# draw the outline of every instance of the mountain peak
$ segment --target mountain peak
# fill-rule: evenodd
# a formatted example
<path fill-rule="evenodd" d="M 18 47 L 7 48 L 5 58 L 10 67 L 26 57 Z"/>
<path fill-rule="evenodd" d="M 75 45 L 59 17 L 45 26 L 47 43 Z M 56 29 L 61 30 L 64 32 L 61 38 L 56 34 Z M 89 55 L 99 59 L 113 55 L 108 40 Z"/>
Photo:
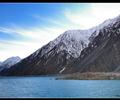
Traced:
<path fill-rule="evenodd" d="M 12 66 L 10 69 L 2 71 L 4 75 L 4 71 L 7 73 L 5 74 L 14 75 L 19 75 L 46 74 L 55 74 L 60 73 L 60 74 L 64 73 L 73 72 L 76 70 L 83 71 L 82 70 L 86 71 L 88 70 L 89 65 L 87 64 L 91 64 L 92 69 L 90 67 L 89 70 L 91 71 L 94 69 L 95 69 L 96 72 L 99 69 L 105 67 L 104 63 L 105 59 L 104 58 L 108 59 L 107 66 L 113 68 L 110 64 L 114 64 L 116 66 L 120 65 L 119 62 L 120 62 L 119 52 L 119 40 L 120 26 L 120 16 L 115 17 L 117 18 L 109 19 L 107 20 L 97 26 L 90 29 L 84 30 L 68 30 L 66 31 L 55 39 L 42 47 L 29 56 L 18 63 Z M 115 61 L 113 61 L 112 56 L 113 58 L 118 60 L 117 63 L 117 65 L 113 63 L 117 62 Z M 111 48 L 112 51 L 108 50 L 108 48 Z M 103 63 L 101 64 L 98 64 L 102 61 L 101 60 L 101 58 Z M 74 65 L 74 61 L 78 63 L 76 63 Z M 99 65 L 97 67 L 96 65 L 96 63 Z M 112 70 L 108 68 L 107 70 L 110 70 L 108 71 Z M 92 65 L 92 62 L 93 63 L 95 64 Z M 93 68 L 95 65 L 96 67 Z M 106 57 L 109 56 L 110 55 L 110 57 Z M 81 69 L 79 68 L 83 68 L 83 69 Z M 99 59 L 100 59 L 100 60 L 96 60 Z M 98 61 L 96 62 L 93 61 Z M 88 67 L 84 67 L 87 66 L 88 66 Z M 78 68 L 78 69 L 74 69 L 77 68 Z"/>
<path fill-rule="evenodd" d="M 14 56 L 14 57 L 7 58 L 3 63 L 8 61 L 15 60 L 20 60 L 22 59 L 18 56 Z"/>
<path fill-rule="evenodd" d="M 15 64 L 21 60 L 22 59 L 18 56 L 14 56 L 16 57 L 11 57 L 6 59 L 6 60 L 1 63 L 1 66 L 4 66 L 7 67 L 5 66 L 9 67 Z"/>

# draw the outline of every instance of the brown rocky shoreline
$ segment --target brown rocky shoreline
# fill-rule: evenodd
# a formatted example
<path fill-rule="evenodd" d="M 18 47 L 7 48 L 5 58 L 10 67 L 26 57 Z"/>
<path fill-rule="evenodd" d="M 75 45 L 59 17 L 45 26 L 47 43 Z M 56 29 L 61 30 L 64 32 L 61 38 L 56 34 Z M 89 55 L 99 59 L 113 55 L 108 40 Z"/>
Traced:
<path fill-rule="evenodd" d="M 87 72 L 83 73 L 76 73 L 64 75 L 62 75 L 56 78 L 57 79 L 70 80 L 120 80 L 120 73 L 108 72 Z"/>

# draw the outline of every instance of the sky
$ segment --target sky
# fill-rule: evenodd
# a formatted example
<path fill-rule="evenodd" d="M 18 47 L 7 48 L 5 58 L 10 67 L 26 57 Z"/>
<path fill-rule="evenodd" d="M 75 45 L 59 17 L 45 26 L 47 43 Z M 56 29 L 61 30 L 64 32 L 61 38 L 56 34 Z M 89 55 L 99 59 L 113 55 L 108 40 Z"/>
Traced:
<path fill-rule="evenodd" d="M 113 18 L 119 15 L 120 13 L 120 3 L 0 3 L 0 61 L 3 61 L 8 58 L 14 56 L 18 56 L 22 58 L 24 58 L 28 56 L 40 48 L 56 38 L 61 34 L 68 30 L 77 29 L 88 29 L 100 24 L 106 20 L 106 19 Z"/>

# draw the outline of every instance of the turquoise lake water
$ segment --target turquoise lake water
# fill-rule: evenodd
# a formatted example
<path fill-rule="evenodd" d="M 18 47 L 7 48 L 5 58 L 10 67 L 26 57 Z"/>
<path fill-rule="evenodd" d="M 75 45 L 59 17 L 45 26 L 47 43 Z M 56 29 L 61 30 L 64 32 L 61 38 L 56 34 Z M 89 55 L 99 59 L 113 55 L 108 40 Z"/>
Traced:
<path fill-rule="evenodd" d="M 11 97 L 12 98 L 46 98 L 105 98 L 120 97 L 120 80 L 55 80 L 55 77 L 0 77 L 0 98 L 6 97 L 5 98 Z"/>

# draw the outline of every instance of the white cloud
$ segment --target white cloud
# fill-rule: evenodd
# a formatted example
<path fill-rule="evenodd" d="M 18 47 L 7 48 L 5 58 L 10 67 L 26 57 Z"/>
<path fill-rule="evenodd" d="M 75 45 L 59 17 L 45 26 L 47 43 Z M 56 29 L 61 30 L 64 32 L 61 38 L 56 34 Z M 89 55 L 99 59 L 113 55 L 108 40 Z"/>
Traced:
<path fill-rule="evenodd" d="M 92 25 L 90 24 L 93 24 L 91 18 L 93 17 L 89 14 L 88 13 L 87 11 L 85 14 L 83 14 L 79 12 L 75 12 L 68 9 L 67 10 L 66 9 L 64 13 L 66 17 L 67 18 L 68 18 L 71 23 L 74 23 L 72 24 L 76 26 L 80 29 L 88 28 Z M 92 17 L 88 17 L 88 15 L 90 16 Z"/>
<path fill-rule="evenodd" d="M 20 41 L 12 41 L 0 40 L 0 50 L 1 48 L 0 53 L 1 57 L 0 55 L 0 60 L 2 60 L 2 61 L 8 58 L 8 57 L 15 56 L 21 56 L 19 57 L 23 58 L 27 56 L 36 50 L 37 46 L 37 44 L 33 42 L 34 43 L 25 41 L 22 42 Z"/>
<path fill-rule="evenodd" d="M 120 3 L 95 3 L 97 4 L 92 4 L 92 7 L 91 5 L 92 8 L 91 7 L 92 12 L 93 15 L 98 18 L 102 19 L 106 20 L 105 19 L 109 18 L 113 18 L 119 15 L 120 15 Z"/>
<path fill-rule="evenodd" d="M 43 22 L 47 22 L 47 25 L 46 26 L 42 26 L 45 27 L 46 29 L 49 28 L 50 29 L 50 28 L 55 31 L 56 28 L 59 28 L 65 31 L 70 29 L 75 29 L 78 28 L 78 25 L 76 24 L 73 25 L 73 23 L 69 22 L 69 19 L 64 17 L 64 12 L 63 15 L 61 15 L 61 18 L 49 18 L 49 16 L 48 17 L 42 17 L 42 16 L 40 16 L 39 14 L 35 14 L 31 16 L 37 19 L 38 21 L 41 21 L 42 20 Z M 49 25 L 47 26 L 47 25 Z M 65 9 L 66 10 L 66 9 Z M 51 27 L 52 27 L 52 28 Z M 55 29 L 54 28 L 55 28 Z"/>
<path fill-rule="evenodd" d="M 63 12 L 64 12 L 63 15 L 59 15 L 65 20 L 50 18 L 45 18 L 38 15 L 34 15 L 33 17 L 38 19 L 39 21 L 42 20 L 43 22 L 45 21 L 49 24 L 45 26 L 43 25 L 42 27 L 37 25 L 38 26 L 30 27 L 28 26 L 27 28 L 25 27 L 18 26 L 14 24 L 12 24 L 8 27 L 0 27 L 0 32 L 3 32 L 7 34 L 14 35 L 18 35 L 28 38 L 25 40 L 21 40 L 23 41 L 18 40 L 14 41 L 16 40 L 6 41 L 0 40 L 0 60 L 4 60 L 12 56 L 19 56 L 22 58 L 23 58 L 29 55 L 41 47 L 54 39 L 65 31 L 71 29 L 87 29 L 95 26 L 101 23 L 105 20 L 111 18 L 113 18 L 120 14 L 120 3 L 95 3 L 91 3 L 87 9 L 79 10 L 79 8 L 73 9 L 69 8 L 65 8 Z"/>
<path fill-rule="evenodd" d="M 67 18 L 68 18 L 70 22 L 76 25 L 79 25 L 77 26 L 81 29 L 88 29 L 97 25 L 101 23 L 107 19 L 116 17 L 117 16 L 120 14 L 120 3 L 91 3 L 89 9 L 85 10 L 87 9 L 84 10 L 83 8 L 84 12 L 83 11 L 75 12 L 75 8 L 74 10 L 70 9 L 66 9 L 64 12 L 64 13 L 66 17 Z"/>
<path fill-rule="evenodd" d="M 38 27 L 34 27 L 27 29 L 24 28 L 19 26 L 20 27 L 16 26 L 12 27 L 14 26 L 10 27 L 1 27 L 0 31 L 2 32 L 6 32 L 4 33 L 14 35 L 20 34 L 19 35 L 27 38 L 28 36 L 28 39 L 24 40 L 0 40 L 0 48 L 1 48 L 0 52 L 1 58 L 0 56 L 0 61 L 2 61 L 8 58 L 8 57 L 15 56 L 20 56 L 22 58 L 29 56 L 30 54 L 34 52 L 41 47 L 54 39 L 62 33 L 64 32 L 64 29 L 59 28 L 55 27 L 46 27 L 42 28 Z"/>

